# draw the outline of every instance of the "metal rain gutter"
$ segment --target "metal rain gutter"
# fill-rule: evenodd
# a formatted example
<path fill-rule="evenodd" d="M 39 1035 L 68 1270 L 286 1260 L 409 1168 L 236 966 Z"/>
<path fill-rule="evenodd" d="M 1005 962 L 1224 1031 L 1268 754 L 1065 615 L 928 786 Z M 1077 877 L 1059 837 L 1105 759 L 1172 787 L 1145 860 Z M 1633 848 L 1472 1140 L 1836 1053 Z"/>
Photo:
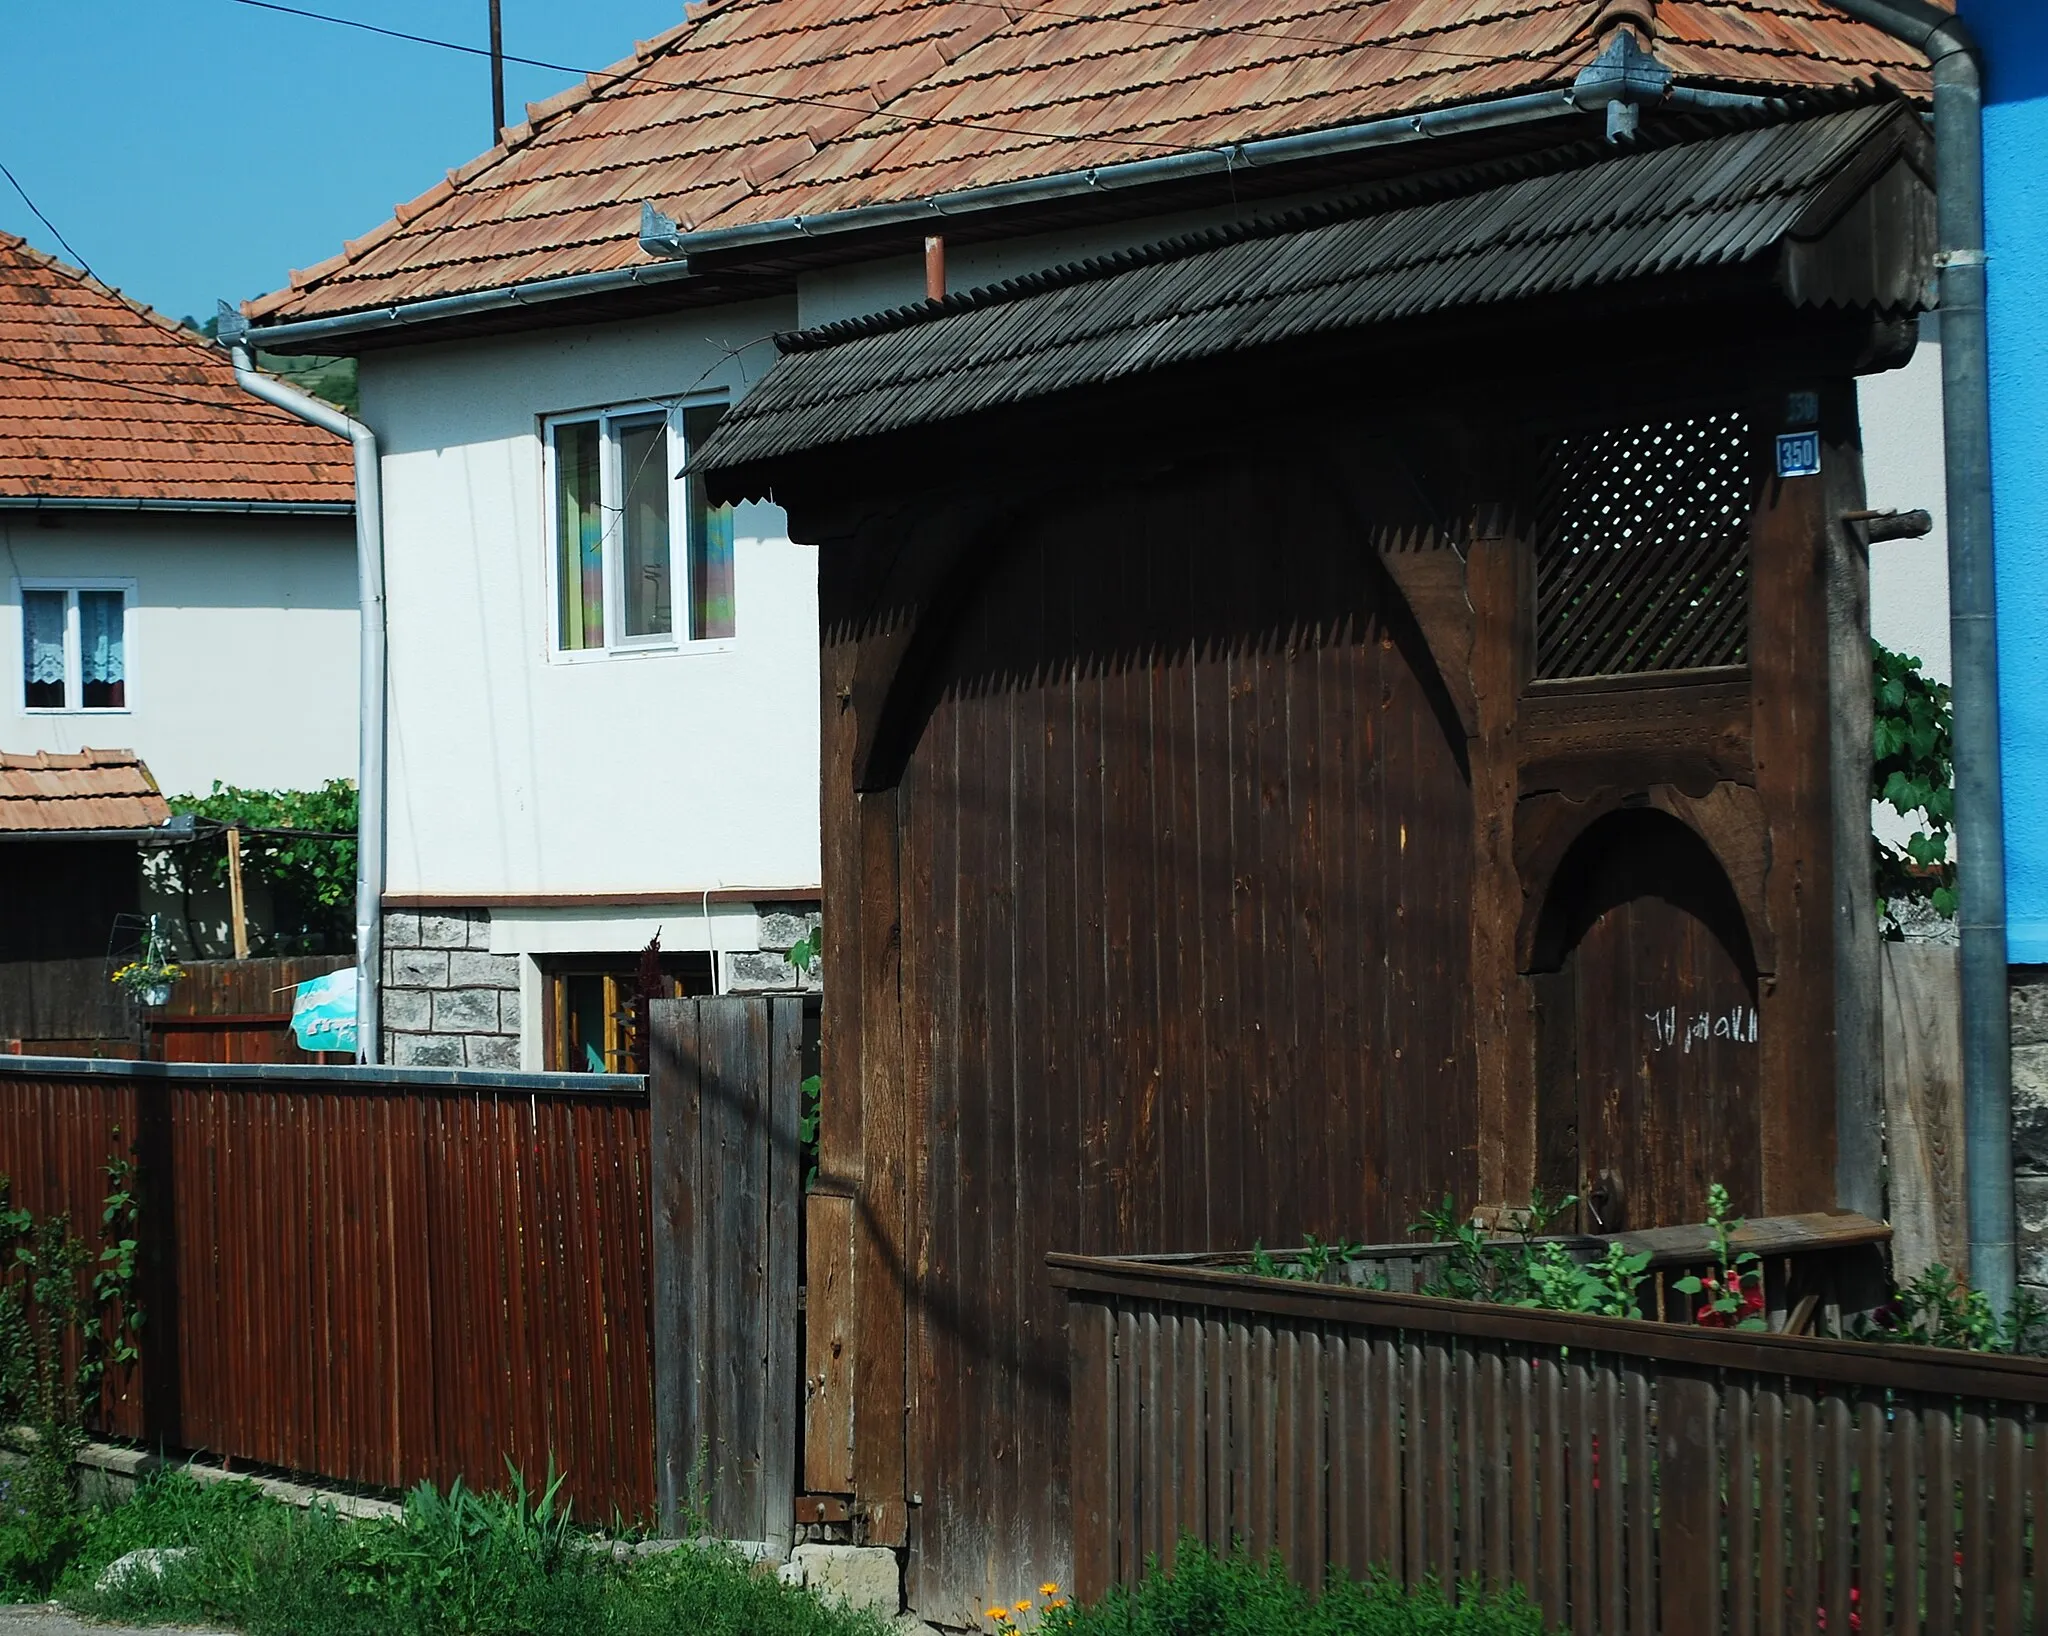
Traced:
<path fill-rule="evenodd" d="M 2012 1149 L 2011 1055 L 1989 388 L 1982 118 L 1982 67 L 1976 42 L 1960 18 L 1923 0 L 1831 0 L 1838 9 L 1926 53 L 1933 69 L 1940 257 L 1939 292 L 1948 505 L 1956 828 L 1958 846 L 1967 1199 L 1972 1281 L 2002 1312 L 2008 1309 L 2017 1284 Z"/>
<path fill-rule="evenodd" d="M 360 629 L 359 700 L 359 820 L 355 939 L 358 976 L 357 1062 L 368 1064 L 378 1061 L 380 1040 L 381 906 L 385 867 L 386 628 L 380 455 L 374 431 L 340 410 L 256 369 L 251 362 L 246 321 L 224 301 L 220 306 L 219 334 L 229 348 L 237 382 L 255 397 L 351 441 L 354 457 Z"/>
<path fill-rule="evenodd" d="M 158 849 L 192 842 L 196 837 L 196 825 L 191 814 L 175 815 L 163 825 L 125 828 L 101 828 L 0 830 L 0 846 L 23 843 L 79 841 L 85 842 L 130 841 L 145 849 Z"/>
<path fill-rule="evenodd" d="M 608 293 L 692 276 L 689 257 L 732 251 L 776 248 L 900 227 L 931 231 L 938 223 L 978 218 L 1025 206 L 1065 201 L 1192 178 L 1311 160 L 1334 158 L 1440 137 L 1484 131 L 1651 101 L 1670 108 L 1727 110 L 1766 108 L 1771 100 L 1674 86 L 1663 69 L 1662 96 L 1649 98 L 1633 83 L 1617 88 L 1594 76 L 1612 54 L 1613 47 L 1569 89 L 1522 94 L 1214 149 L 1205 149 L 929 196 L 692 233 L 683 231 L 650 204 L 644 205 L 639 246 L 657 262 L 286 323 L 248 327 L 247 344 L 275 351 L 374 330 Z"/>
<path fill-rule="evenodd" d="M 428 323 L 478 312 L 507 309 L 616 292 L 642 285 L 658 285 L 691 276 L 688 267 L 669 264 L 640 265 L 616 270 L 542 280 L 268 326 L 250 326 L 245 333 L 248 347 L 276 352 L 307 342 L 400 326 Z"/>
<path fill-rule="evenodd" d="M 83 510 L 88 511 L 173 513 L 217 515 L 349 516 L 355 511 L 353 502 L 308 502 L 148 499 L 114 497 L 29 496 L 0 496 L 0 510 L 57 511 Z"/>
<path fill-rule="evenodd" d="M 1210 174 L 1225 174 L 1300 161 L 1339 157 L 1440 137 L 1465 134 L 1623 106 L 1659 105 L 1699 109 L 1759 109 L 1771 99 L 1675 87 L 1672 75 L 1625 32 L 1568 89 L 1531 93 L 1376 119 L 1353 125 L 935 195 L 919 200 L 861 206 L 811 217 L 796 216 L 694 233 L 681 231 L 650 205 L 644 206 L 641 245 L 648 253 L 672 259 L 895 226 L 933 227 L 938 222 L 978 216 L 993 211 Z"/>

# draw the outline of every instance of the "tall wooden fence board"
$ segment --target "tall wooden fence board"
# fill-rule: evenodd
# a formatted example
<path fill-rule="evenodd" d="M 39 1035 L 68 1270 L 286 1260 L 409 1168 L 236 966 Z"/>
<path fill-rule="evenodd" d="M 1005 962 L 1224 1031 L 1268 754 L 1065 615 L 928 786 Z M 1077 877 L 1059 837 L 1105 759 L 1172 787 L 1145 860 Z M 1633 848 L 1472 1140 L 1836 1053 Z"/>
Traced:
<path fill-rule="evenodd" d="M 1954 946 L 1882 944 L 1883 1036 L 1890 1216 L 1894 1231 L 1894 1266 L 1904 1282 L 1936 1262 L 1967 1276 L 1968 1264 L 1961 1053 L 1959 952 Z"/>
<path fill-rule="evenodd" d="M 718 1536 L 787 1545 L 793 1526 L 801 1363 L 797 1317 L 802 1166 L 798 1131 L 803 1003 L 800 998 L 716 997 L 654 1002 L 652 1007 L 651 1154 L 656 1193 L 653 1246 L 656 1440 L 660 1514 L 665 1528 L 699 1524 Z"/>
<path fill-rule="evenodd" d="M 648 1103 L 641 1081 L 601 1076 L 503 1076 L 353 1068 L 252 1069 L 0 1058 L 0 1165 L 20 1202 L 41 1213 L 68 1210 L 77 1229 L 96 1243 L 108 1153 L 123 1148 L 138 1157 L 143 1204 L 143 1365 L 109 1382 L 100 1422 L 106 1433 L 368 1484 L 401 1488 L 423 1479 L 500 1488 L 509 1462 L 535 1482 L 554 1464 L 583 1516 L 649 1519 L 654 1503 L 648 1244 Z"/>
<path fill-rule="evenodd" d="M 1329 1570 L 1526 1587 L 1551 1625 L 1589 1636 L 1837 1631 L 2010 1635 L 2048 1627 L 2048 1361 L 1533 1312 L 1055 1255 L 1052 1276 L 1069 1297 L 1075 1591 L 1086 1599 L 1139 1576 L 1153 1557 L 1170 1566 L 1184 1537 L 1282 1559 L 1300 1582 L 1318 1587 Z"/>

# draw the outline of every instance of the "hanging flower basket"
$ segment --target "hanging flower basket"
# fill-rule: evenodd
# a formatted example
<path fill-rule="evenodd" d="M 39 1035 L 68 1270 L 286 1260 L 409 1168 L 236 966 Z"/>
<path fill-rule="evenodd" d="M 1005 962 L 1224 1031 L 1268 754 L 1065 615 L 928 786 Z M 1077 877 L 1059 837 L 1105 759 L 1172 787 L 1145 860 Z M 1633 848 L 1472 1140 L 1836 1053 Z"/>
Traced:
<path fill-rule="evenodd" d="M 146 1007 L 160 1007 L 168 1003 L 174 985 L 182 975 L 182 967 L 159 960 L 145 959 L 127 964 L 115 971 L 111 980 L 135 1001 Z"/>

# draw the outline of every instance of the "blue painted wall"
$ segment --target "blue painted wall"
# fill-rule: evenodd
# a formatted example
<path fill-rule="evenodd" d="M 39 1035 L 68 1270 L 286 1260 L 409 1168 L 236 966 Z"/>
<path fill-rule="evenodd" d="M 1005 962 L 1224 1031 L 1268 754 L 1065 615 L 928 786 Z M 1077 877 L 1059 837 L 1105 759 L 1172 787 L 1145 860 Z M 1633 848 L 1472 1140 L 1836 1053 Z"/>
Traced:
<path fill-rule="evenodd" d="M 1963 0 L 1961 11 L 1985 47 L 1987 66 L 1986 148 L 1994 475 L 1997 540 L 2000 662 L 2008 868 L 2009 956 L 2014 963 L 2048 964 L 2048 4 L 2041 0 Z"/>

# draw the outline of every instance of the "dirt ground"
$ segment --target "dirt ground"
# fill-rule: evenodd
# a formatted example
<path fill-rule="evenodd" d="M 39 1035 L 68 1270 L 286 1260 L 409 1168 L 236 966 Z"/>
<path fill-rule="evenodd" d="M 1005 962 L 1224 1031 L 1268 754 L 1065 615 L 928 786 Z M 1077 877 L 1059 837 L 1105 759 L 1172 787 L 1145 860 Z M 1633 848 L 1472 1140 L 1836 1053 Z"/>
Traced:
<path fill-rule="evenodd" d="M 151 1627 L 145 1631 L 134 1627 L 97 1624 L 81 1620 L 53 1604 L 22 1606 L 0 1606 L 0 1636 L 229 1636 L 225 1632 L 204 1631 L 189 1627 Z"/>

